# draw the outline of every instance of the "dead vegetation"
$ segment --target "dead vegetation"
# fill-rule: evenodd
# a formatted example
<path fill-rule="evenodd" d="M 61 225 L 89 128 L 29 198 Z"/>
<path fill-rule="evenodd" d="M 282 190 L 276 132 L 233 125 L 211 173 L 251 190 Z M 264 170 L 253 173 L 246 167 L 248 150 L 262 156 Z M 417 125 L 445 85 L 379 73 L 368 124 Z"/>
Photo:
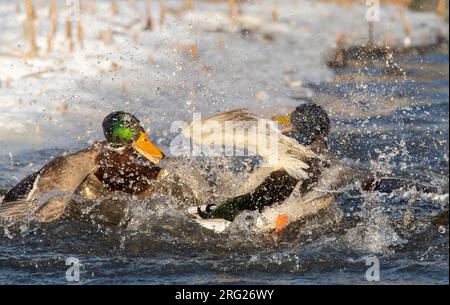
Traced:
<path fill-rule="evenodd" d="M 137 18 L 136 22 L 144 24 L 142 29 L 148 31 L 155 30 L 154 13 L 155 8 L 159 17 L 157 22 L 161 28 L 166 22 L 168 14 L 179 17 L 187 12 L 195 11 L 195 2 L 228 3 L 228 17 L 234 18 L 242 14 L 242 4 L 249 1 L 237 0 L 181 0 L 174 3 L 163 0 L 159 0 L 159 7 L 152 8 L 152 0 L 135 1 L 137 0 L 127 0 L 128 6 L 142 16 Z M 21 1 L 27 18 L 23 28 L 24 37 L 29 45 L 29 51 L 21 56 L 30 57 L 39 56 L 40 49 L 37 41 L 39 33 L 37 26 L 40 18 L 37 14 L 35 5 L 48 5 L 48 15 L 50 23 L 50 28 L 46 36 L 47 45 L 46 50 L 48 54 L 55 50 L 55 39 L 58 32 L 58 23 L 60 5 L 58 0 L 17 0 L 15 10 L 19 14 L 23 11 Z M 97 14 L 97 0 L 74 0 L 65 2 L 64 25 L 66 45 L 69 51 L 74 51 L 76 42 L 81 50 L 84 46 L 86 37 L 82 19 L 82 14 Z M 397 5 L 405 34 L 405 44 L 408 44 L 412 29 L 404 13 L 405 6 L 416 8 L 423 6 L 434 6 L 437 13 L 444 18 L 448 18 L 448 0 L 433 0 L 429 1 L 413 0 L 380 0 L 381 5 L 390 4 Z M 113 42 L 114 32 L 110 29 L 104 29 L 99 32 L 97 37 L 107 45 Z M 277 23 L 279 18 L 278 8 L 280 0 L 272 0 L 272 4 L 268 9 L 272 22 Z M 366 4 L 366 0 L 314 0 L 321 2 L 332 2 L 342 5 Z M 109 5 L 111 17 L 120 15 L 122 3 L 116 0 L 112 0 Z M 370 45 L 373 41 L 374 23 L 368 22 L 368 41 Z M 140 43 L 139 31 L 131 31 L 134 42 Z M 134 20 L 129 27 L 124 27 L 125 32 L 135 25 Z M 139 6 L 143 5 L 142 15 Z M 110 22 L 115 25 L 113 18 Z M 194 57 L 197 52 L 193 51 Z"/>
<path fill-rule="evenodd" d="M 25 5 L 27 22 L 26 33 L 25 33 L 30 43 L 30 50 L 29 55 L 32 56 L 37 56 L 38 52 L 38 47 L 36 41 L 36 24 L 35 26 L 36 15 L 35 10 L 31 2 L 31 0 L 25 0 Z"/>
<path fill-rule="evenodd" d="M 65 51 L 73 52 L 84 48 L 86 42 L 85 29 L 83 22 L 83 15 L 90 14 L 95 16 L 98 12 L 98 3 L 94 0 L 81 0 L 65 1 L 64 6 L 59 0 L 17 0 L 15 8 L 16 14 L 25 14 L 26 18 L 23 27 L 24 39 L 29 47 L 26 53 L 17 48 L 5 53 L 5 46 L 0 53 L 2 57 L 28 57 L 47 56 L 62 46 Z M 249 1 L 237 0 L 182 0 L 175 2 L 163 0 L 156 1 L 146 0 L 141 1 L 127 0 L 128 5 L 137 15 L 130 23 L 126 24 L 114 17 L 124 13 L 127 8 L 123 2 L 113 0 L 108 4 L 110 16 L 101 16 L 110 26 L 99 30 L 94 37 L 105 45 L 113 45 L 115 35 L 128 35 L 135 44 L 141 44 L 144 31 L 151 31 L 160 30 L 168 21 L 190 12 L 195 12 L 197 2 L 225 3 L 228 10 L 223 12 L 235 21 L 243 12 L 242 4 Z M 367 46 L 349 47 L 351 38 L 349 34 L 342 32 L 336 37 L 336 53 L 330 59 L 328 63 L 331 67 L 344 67 L 348 60 L 358 56 L 362 58 L 382 57 L 386 59 L 387 73 L 398 73 L 398 67 L 395 63 L 394 54 L 403 51 L 393 46 L 392 33 L 385 33 L 385 46 L 376 46 L 373 40 L 373 34 L 376 24 L 368 21 L 367 28 Z M 394 4 L 398 6 L 398 15 L 403 25 L 404 37 L 404 48 L 409 48 L 411 41 L 410 37 L 413 30 L 405 13 L 406 6 L 415 6 L 419 0 L 381 0 L 381 5 Z M 190 43 L 180 43 L 172 46 L 172 50 L 199 62 L 203 65 L 201 69 L 203 73 L 209 75 L 214 68 L 200 62 L 201 45 L 195 42 Z M 280 0 L 272 0 L 267 9 L 267 18 L 274 23 L 279 22 L 279 10 Z M 448 0 L 435 0 L 433 4 L 438 14 L 448 18 Z M 48 29 L 47 33 L 39 33 L 39 18 L 47 17 L 41 10 L 37 10 L 38 6 L 48 8 Z M 345 5 L 365 4 L 365 0 L 314 0 L 322 2 L 332 2 Z M 225 47 L 224 37 L 220 36 L 217 42 L 217 52 L 223 51 Z M 153 47 L 150 47 L 146 64 L 154 64 Z M 59 72 L 55 68 L 24 77 L 39 77 L 44 73 Z M 39 34 L 43 35 L 47 44 L 46 48 L 38 45 Z M 111 69 L 115 74 L 121 69 L 119 64 L 112 62 Z M 122 93 L 127 92 L 127 85 L 122 83 L 119 88 Z M 309 28 L 305 24 L 303 31 L 310 32 Z M 60 37 L 58 44 L 55 43 L 58 33 Z M 46 53 L 39 52 L 46 49 Z M 64 39 L 61 43 L 61 35 Z"/>
<path fill-rule="evenodd" d="M 52 52 L 53 46 L 53 41 L 55 37 L 57 31 L 58 19 L 58 4 L 56 0 L 52 0 L 49 5 L 49 14 L 51 22 L 50 32 L 49 33 L 47 39 L 47 51 L 48 53 Z"/>

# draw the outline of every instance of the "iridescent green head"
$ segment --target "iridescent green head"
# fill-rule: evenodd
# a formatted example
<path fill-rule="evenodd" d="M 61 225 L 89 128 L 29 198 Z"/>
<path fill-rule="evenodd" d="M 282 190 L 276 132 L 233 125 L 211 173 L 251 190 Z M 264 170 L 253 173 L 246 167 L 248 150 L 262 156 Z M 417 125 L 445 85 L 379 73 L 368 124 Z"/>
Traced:
<path fill-rule="evenodd" d="M 118 111 L 110 114 L 104 118 L 102 125 L 105 137 L 108 143 L 118 147 L 122 147 L 129 146 L 136 150 L 140 154 L 157 165 L 164 155 L 150 140 L 140 122 L 136 117 L 131 114 L 122 111 Z"/>
<path fill-rule="evenodd" d="M 139 138 L 141 132 L 145 132 L 138 119 L 134 116 L 128 113 L 122 111 L 118 111 L 110 114 L 104 119 L 102 125 L 105 137 L 109 144 L 113 144 L 119 146 L 126 145 L 130 145 Z"/>

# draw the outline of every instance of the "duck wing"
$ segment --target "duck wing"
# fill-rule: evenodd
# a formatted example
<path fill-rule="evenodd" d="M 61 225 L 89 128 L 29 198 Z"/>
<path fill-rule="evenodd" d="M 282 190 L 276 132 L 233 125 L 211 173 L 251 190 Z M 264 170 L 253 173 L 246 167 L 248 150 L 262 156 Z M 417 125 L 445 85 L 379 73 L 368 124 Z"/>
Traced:
<path fill-rule="evenodd" d="M 12 201 L 8 202 L 5 202 L 0 205 L 0 223 L 5 222 L 13 221 L 21 219 L 25 219 L 33 214 L 37 209 L 37 205 L 23 199 L 21 200 Z"/>
<path fill-rule="evenodd" d="M 42 169 L 28 176 L 22 180 L 18 183 L 6 193 L 3 199 L 3 202 L 9 202 L 21 200 L 25 200 L 32 191 L 34 186 L 34 184 L 38 177 Z"/>
<path fill-rule="evenodd" d="M 183 128 L 182 133 L 186 138 L 190 139 L 197 144 L 202 145 L 202 149 L 207 148 L 213 145 L 220 148 L 223 146 L 233 149 L 247 150 L 252 153 L 260 156 L 267 162 L 267 166 L 278 168 L 284 168 L 291 175 L 299 179 L 305 179 L 308 177 L 309 161 L 318 157 L 315 153 L 295 140 L 282 134 L 274 121 L 266 119 L 261 116 L 254 113 L 247 109 L 237 109 L 213 115 L 193 122 Z"/>
<path fill-rule="evenodd" d="M 89 174 L 97 168 L 97 158 L 101 149 L 101 145 L 94 145 L 88 148 L 69 155 L 59 157 L 54 159 L 37 172 L 24 179 L 5 196 L 4 202 L 0 204 L 0 219 L 17 220 L 22 219 L 26 216 L 33 215 L 33 219 L 39 221 L 51 221 L 60 217 L 63 213 L 70 201 L 71 195 Z"/>

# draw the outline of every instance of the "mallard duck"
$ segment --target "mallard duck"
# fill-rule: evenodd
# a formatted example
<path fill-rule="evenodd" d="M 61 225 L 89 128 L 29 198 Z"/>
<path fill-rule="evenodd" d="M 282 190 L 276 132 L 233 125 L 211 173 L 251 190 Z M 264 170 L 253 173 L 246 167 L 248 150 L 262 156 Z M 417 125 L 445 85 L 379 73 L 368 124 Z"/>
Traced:
<path fill-rule="evenodd" d="M 359 170 L 344 165 L 328 151 L 327 138 L 331 127 L 328 115 L 319 105 L 312 103 L 305 103 L 298 106 L 287 116 L 278 116 L 271 118 L 283 126 L 273 135 L 279 139 L 278 160 L 273 166 L 265 166 L 254 172 L 235 197 L 226 200 L 218 204 L 211 204 L 201 207 L 188 209 L 195 221 L 204 227 L 219 233 L 224 231 L 242 210 L 256 210 L 260 212 L 254 227 L 261 232 L 275 231 L 280 233 L 290 223 L 319 212 L 330 207 L 334 197 L 353 184 L 358 190 L 369 191 L 390 192 L 396 189 L 413 187 L 424 192 L 437 192 L 436 188 L 400 178 L 378 177 L 376 173 Z M 232 125 L 236 128 L 247 128 L 250 122 L 258 120 L 266 120 L 248 111 L 240 109 L 226 112 L 202 119 L 201 126 L 207 126 L 191 138 L 196 142 L 209 144 L 213 138 L 218 138 L 211 127 L 218 124 L 222 126 L 236 119 L 243 120 Z M 221 144 L 244 148 L 251 139 L 246 139 L 224 131 Z M 266 159 L 270 151 L 263 150 L 262 157 Z M 258 137 L 270 137 L 264 130 Z M 185 135 L 191 135 L 193 126 L 188 127 L 192 130 L 185 131 Z"/>
<path fill-rule="evenodd" d="M 239 109 L 213 115 L 203 119 L 199 122 L 195 122 L 184 128 L 183 133 L 197 143 L 208 145 L 217 141 L 222 145 L 249 150 L 263 158 L 266 162 L 251 175 L 249 179 L 237 193 L 240 194 L 217 205 L 211 204 L 205 207 L 188 209 L 195 221 L 205 227 L 217 232 L 221 232 L 227 228 L 241 210 L 259 210 L 261 216 L 257 224 L 262 231 L 271 230 L 330 206 L 332 196 L 328 193 L 312 194 L 310 187 L 318 181 L 323 161 L 322 159 L 330 126 L 330 122 L 327 114 L 320 106 L 310 103 L 299 105 L 289 116 L 267 119 L 246 109 Z M 233 131 L 229 132 L 225 129 L 226 124 L 232 124 L 234 130 L 250 130 L 254 127 L 256 131 L 251 138 L 246 134 Z M 302 198 L 296 198 L 295 204 L 287 200 L 296 188 Z M 269 149 L 262 147 L 260 143 L 274 143 L 278 144 Z M 276 122 L 283 124 L 283 128 L 276 127 Z M 222 133 L 217 135 L 218 125 Z M 268 129 L 256 126 L 272 126 Z M 285 201 L 283 205 L 273 204 Z"/>
<path fill-rule="evenodd" d="M 162 170 L 159 164 L 164 157 L 164 153 L 152 143 L 138 119 L 130 113 L 119 111 L 110 114 L 104 119 L 102 125 L 106 141 L 96 143 L 86 149 L 64 156 L 56 158 L 34 173 L 24 179 L 6 193 L 0 206 L 0 219 L 16 220 L 26 217 L 36 221 L 47 222 L 60 218 L 65 212 L 73 194 L 77 189 L 86 194 L 92 194 L 92 187 L 89 191 L 88 186 L 92 186 L 94 181 L 100 182 L 103 189 L 114 191 L 118 190 L 133 195 L 143 194 L 151 191 L 154 186 L 152 182 L 160 175 Z"/>

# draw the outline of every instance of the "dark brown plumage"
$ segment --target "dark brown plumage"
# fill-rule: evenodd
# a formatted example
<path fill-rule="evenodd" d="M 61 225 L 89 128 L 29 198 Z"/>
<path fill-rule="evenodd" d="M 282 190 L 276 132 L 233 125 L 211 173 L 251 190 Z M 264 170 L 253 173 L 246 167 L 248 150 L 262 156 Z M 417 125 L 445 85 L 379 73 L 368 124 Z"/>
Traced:
<path fill-rule="evenodd" d="M 160 167 L 152 164 L 147 161 L 143 160 L 131 149 L 127 147 L 122 150 L 106 149 L 102 150 L 97 157 L 96 161 L 98 168 L 95 172 L 95 176 L 99 179 L 108 190 L 115 191 L 120 191 L 134 195 L 138 195 L 148 191 L 152 187 L 153 183 L 161 171 Z"/>

